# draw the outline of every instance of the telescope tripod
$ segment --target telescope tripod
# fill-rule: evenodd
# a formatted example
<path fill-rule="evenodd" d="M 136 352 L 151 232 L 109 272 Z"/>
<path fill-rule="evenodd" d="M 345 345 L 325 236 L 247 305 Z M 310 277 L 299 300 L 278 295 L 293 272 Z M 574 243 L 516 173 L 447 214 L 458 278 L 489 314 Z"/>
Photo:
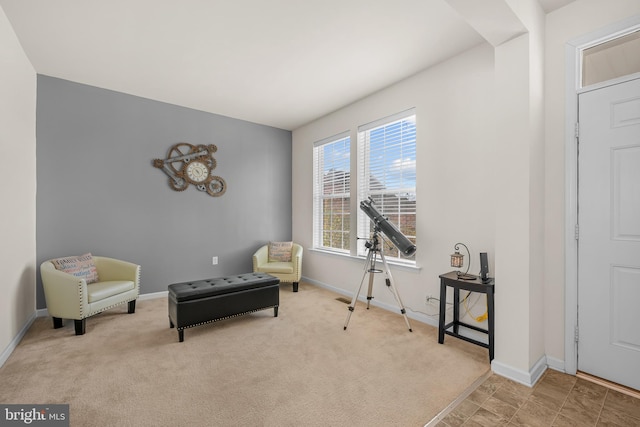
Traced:
<path fill-rule="evenodd" d="M 372 240 L 366 244 L 367 250 L 368 251 L 365 264 L 365 271 L 357 291 L 353 296 L 351 303 L 348 308 L 349 312 L 343 329 L 346 330 L 352 314 L 355 309 L 355 305 L 359 295 L 366 276 L 369 275 L 367 299 L 367 309 L 370 309 L 370 302 L 373 298 L 372 293 L 374 278 L 374 274 L 384 272 L 376 268 L 376 262 L 378 253 L 383 264 L 386 276 L 385 281 L 386 286 L 390 288 L 400 308 L 400 311 L 410 332 L 412 332 L 411 326 L 399 294 L 393 284 L 392 276 L 380 245 L 377 227 L 374 231 Z"/>

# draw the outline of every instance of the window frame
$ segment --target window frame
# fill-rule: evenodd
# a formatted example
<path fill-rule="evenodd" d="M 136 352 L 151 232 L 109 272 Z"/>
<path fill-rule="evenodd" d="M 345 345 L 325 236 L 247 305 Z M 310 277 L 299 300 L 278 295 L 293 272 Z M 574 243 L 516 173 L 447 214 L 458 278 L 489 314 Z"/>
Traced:
<path fill-rule="evenodd" d="M 415 107 L 380 119 L 358 127 L 357 140 L 357 201 L 359 206 L 360 202 L 367 199 L 371 196 L 376 201 L 374 205 L 379 212 L 392 223 L 414 243 L 416 243 L 417 203 L 416 161 L 417 143 L 417 132 Z M 396 169 L 400 170 L 401 175 L 404 171 L 403 165 L 408 161 L 413 161 L 413 167 L 408 169 L 408 175 L 413 175 L 412 180 L 400 175 L 400 186 L 385 189 L 387 182 L 395 186 L 398 181 L 392 183 L 393 179 L 387 177 L 394 173 L 394 167 L 388 167 L 391 157 L 398 154 L 389 154 L 384 152 L 388 142 L 400 146 L 399 165 Z M 386 157 L 381 164 L 372 165 L 371 158 L 371 133 L 381 129 L 389 129 L 400 123 L 401 133 L 399 142 L 397 136 L 384 136 L 383 149 L 376 149 L 373 155 Z M 413 266 L 417 265 L 415 255 L 408 258 L 403 257 L 397 249 L 383 236 L 383 251 L 386 257 L 390 262 Z M 371 233 L 371 221 L 366 214 L 359 210 L 357 214 L 357 224 L 358 236 L 362 238 L 369 237 Z M 396 219 L 408 216 L 413 216 L 412 227 L 414 234 L 406 234 L 407 227 Z M 366 255 L 365 239 L 360 239 L 356 246 L 356 254 L 361 257 Z M 404 139 L 402 122 L 413 122 L 408 141 Z M 385 178 L 371 179 L 372 173 L 381 173 Z M 399 149 L 391 146 L 389 153 L 393 149 Z M 406 196 L 403 207 L 403 196 Z M 371 188 L 377 184 L 379 188 Z M 397 203 L 397 209 L 392 205 Z M 413 186 L 406 185 L 413 182 Z"/>
<path fill-rule="evenodd" d="M 314 142 L 313 149 L 313 249 L 349 255 L 352 253 L 351 218 L 351 189 L 352 185 L 351 172 L 352 165 L 351 152 L 351 135 L 348 130 L 339 134 Z M 346 162 L 331 162 L 330 165 L 343 173 L 343 192 L 325 193 L 326 185 L 325 176 L 326 164 L 323 149 L 339 144 L 346 145 L 340 151 L 346 155 Z M 325 226 L 325 201 L 343 199 L 343 208 L 341 212 L 342 220 L 340 221 L 342 226 L 341 231 L 332 230 L 328 233 L 342 233 L 342 247 L 337 247 L 325 244 L 326 231 Z M 344 170 L 338 168 L 346 163 Z"/>

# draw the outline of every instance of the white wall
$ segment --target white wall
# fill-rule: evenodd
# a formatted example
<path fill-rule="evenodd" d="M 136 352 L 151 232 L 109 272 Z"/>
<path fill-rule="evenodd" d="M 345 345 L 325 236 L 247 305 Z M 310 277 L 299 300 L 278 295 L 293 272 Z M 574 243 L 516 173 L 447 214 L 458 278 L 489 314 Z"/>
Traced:
<path fill-rule="evenodd" d="M 353 295 L 362 279 L 364 261 L 310 251 L 312 244 L 312 143 L 350 129 L 355 146 L 357 126 L 415 106 L 417 117 L 417 263 L 421 270 L 415 271 L 392 266 L 393 279 L 410 315 L 437 323 L 437 318 L 422 315 L 414 311 L 435 313 L 436 309 L 425 306 L 426 295 L 439 295 L 439 275 L 452 270 L 449 257 L 456 242 L 466 242 L 472 253 L 471 273 L 479 272 L 479 252 L 488 252 L 493 272 L 495 223 L 494 201 L 497 196 L 493 183 L 495 167 L 498 161 L 492 116 L 494 49 L 486 43 L 298 129 L 293 132 L 293 238 L 305 247 L 303 274 L 307 280 L 339 289 L 343 293 Z M 396 309 L 397 305 L 391 293 L 386 290 L 381 276 L 376 281 L 373 293 L 375 300 Z M 405 324 L 399 314 L 398 327 L 401 332 Z M 483 303 L 476 308 L 478 316 L 483 313 Z M 338 328 L 346 319 L 335 319 Z M 360 314 L 356 310 L 351 322 Z M 352 201 L 352 212 L 358 208 Z M 367 295 L 364 288 L 360 295 Z"/>
<path fill-rule="evenodd" d="M 546 20 L 545 71 L 545 191 L 546 195 L 545 212 L 545 290 L 544 297 L 545 345 L 547 358 L 560 364 L 565 360 L 565 259 L 567 255 L 565 244 L 566 234 L 574 232 L 565 228 L 565 217 L 571 213 L 565 210 L 565 201 L 568 196 L 565 186 L 565 175 L 569 172 L 566 167 L 565 147 L 567 143 L 565 122 L 566 118 L 566 66 L 565 49 L 567 42 L 640 13 L 640 0 L 618 0 L 612 1 L 590 0 L 578 0 L 548 15 Z"/>
<path fill-rule="evenodd" d="M 501 193 L 494 206 L 497 222 L 496 233 L 496 357 L 492 368 L 497 372 L 527 384 L 534 383 L 543 372 L 544 342 L 542 323 L 543 253 L 544 162 L 543 115 L 543 69 L 544 13 L 536 2 L 516 2 L 517 7 L 514 11 L 528 32 L 496 46 L 495 58 L 496 104 L 495 116 L 496 138 L 500 147 L 501 161 L 497 164 L 496 187 Z"/>
<path fill-rule="evenodd" d="M 291 188 L 291 132 L 266 126 L 46 76 L 37 75 L 37 128 L 38 184 L 36 229 L 37 235 L 37 262 L 69 254 L 91 253 L 130 261 L 141 266 L 141 294 L 166 292 L 167 284 L 180 282 L 186 277 L 220 277 L 252 269 L 252 255 L 257 248 L 271 240 L 291 240 L 291 192 L 281 190 Z M 214 173 L 225 181 L 226 191 L 221 197 L 213 198 L 193 187 L 180 192 L 173 191 L 168 184 L 168 177 L 157 168 L 138 166 L 150 164 L 149 157 L 164 158 L 172 145 L 180 141 L 196 145 L 216 144 Z M 36 289 L 37 308 L 43 308 L 47 305 L 39 274 Z M 255 192 L 256 176 L 270 184 L 261 191 Z M 166 262 L 176 257 L 176 250 L 180 255 L 180 263 Z M 219 256 L 219 264 L 212 265 L 211 256 Z M 126 222 L 118 215 L 114 212 L 126 212 Z M 61 192 L 60 187 L 75 190 Z M 98 164 L 88 160 L 100 158 Z"/>
<path fill-rule="evenodd" d="M 35 131 L 36 91 L 36 73 L 24 53 L 3 10 L 0 9 L 0 148 L 6 159 L 2 162 L 4 182 L 0 189 L 2 204 L 0 211 L 0 255 L 2 270 L 0 285 L 0 366 L 5 361 L 16 342 L 35 315 L 35 277 L 36 271 L 35 258 L 36 254 L 35 223 L 36 176 Z"/>

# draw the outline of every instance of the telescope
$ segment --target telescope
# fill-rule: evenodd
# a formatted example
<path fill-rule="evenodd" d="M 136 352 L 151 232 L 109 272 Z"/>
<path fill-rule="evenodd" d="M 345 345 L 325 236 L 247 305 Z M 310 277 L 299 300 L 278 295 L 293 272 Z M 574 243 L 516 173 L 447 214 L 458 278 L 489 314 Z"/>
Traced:
<path fill-rule="evenodd" d="M 372 297 L 372 292 L 374 281 L 374 274 L 384 272 L 376 268 L 376 257 L 379 255 L 383 263 L 386 276 L 385 284 L 392 292 L 401 310 L 400 311 L 410 332 L 412 331 L 410 323 L 398 292 L 395 288 L 390 270 L 383 252 L 379 245 L 378 233 L 381 231 L 394 245 L 404 256 L 409 257 L 415 253 L 416 247 L 408 238 L 401 233 L 397 227 L 386 218 L 375 208 L 373 199 L 369 196 L 368 200 L 361 201 L 360 207 L 369 217 L 374 225 L 374 231 L 372 240 L 366 242 L 367 254 L 366 265 L 364 274 L 358 290 L 353 296 L 344 328 L 346 330 L 352 313 L 355 309 L 355 304 L 367 274 L 369 275 L 369 282 L 367 298 L 367 310 Z"/>
<path fill-rule="evenodd" d="M 366 213 L 373 223 L 374 225 L 374 229 L 380 231 L 390 240 L 403 256 L 410 257 L 414 255 L 416 251 L 416 245 L 411 242 L 405 235 L 400 232 L 398 228 L 378 211 L 374 205 L 374 201 L 370 196 L 367 200 L 361 201 L 360 206 L 361 210 Z"/>

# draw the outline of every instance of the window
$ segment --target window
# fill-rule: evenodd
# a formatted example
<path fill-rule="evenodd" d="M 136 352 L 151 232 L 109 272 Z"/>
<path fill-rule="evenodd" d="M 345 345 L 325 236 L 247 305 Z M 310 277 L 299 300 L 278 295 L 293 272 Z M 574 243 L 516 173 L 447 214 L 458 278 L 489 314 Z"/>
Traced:
<path fill-rule="evenodd" d="M 640 29 L 625 35 L 602 43 L 582 51 L 582 87 L 640 72 L 640 56 L 638 52 L 640 48 Z"/>
<path fill-rule="evenodd" d="M 416 243 L 416 134 L 415 113 L 413 109 L 360 127 L 358 131 L 358 203 L 371 197 L 377 210 L 400 230 L 411 242 Z M 397 248 L 385 239 L 383 249 L 386 258 L 415 264 L 415 257 L 403 258 Z M 370 218 L 359 210 L 358 219 L 358 237 L 369 237 L 372 230 Z M 361 239 L 358 243 L 358 255 L 365 255 L 367 251 Z"/>
<path fill-rule="evenodd" d="M 337 136 L 316 142 L 313 149 L 314 185 L 313 193 L 314 197 L 314 248 L 350 253 L 350 138 L 347 132 Z"/>

